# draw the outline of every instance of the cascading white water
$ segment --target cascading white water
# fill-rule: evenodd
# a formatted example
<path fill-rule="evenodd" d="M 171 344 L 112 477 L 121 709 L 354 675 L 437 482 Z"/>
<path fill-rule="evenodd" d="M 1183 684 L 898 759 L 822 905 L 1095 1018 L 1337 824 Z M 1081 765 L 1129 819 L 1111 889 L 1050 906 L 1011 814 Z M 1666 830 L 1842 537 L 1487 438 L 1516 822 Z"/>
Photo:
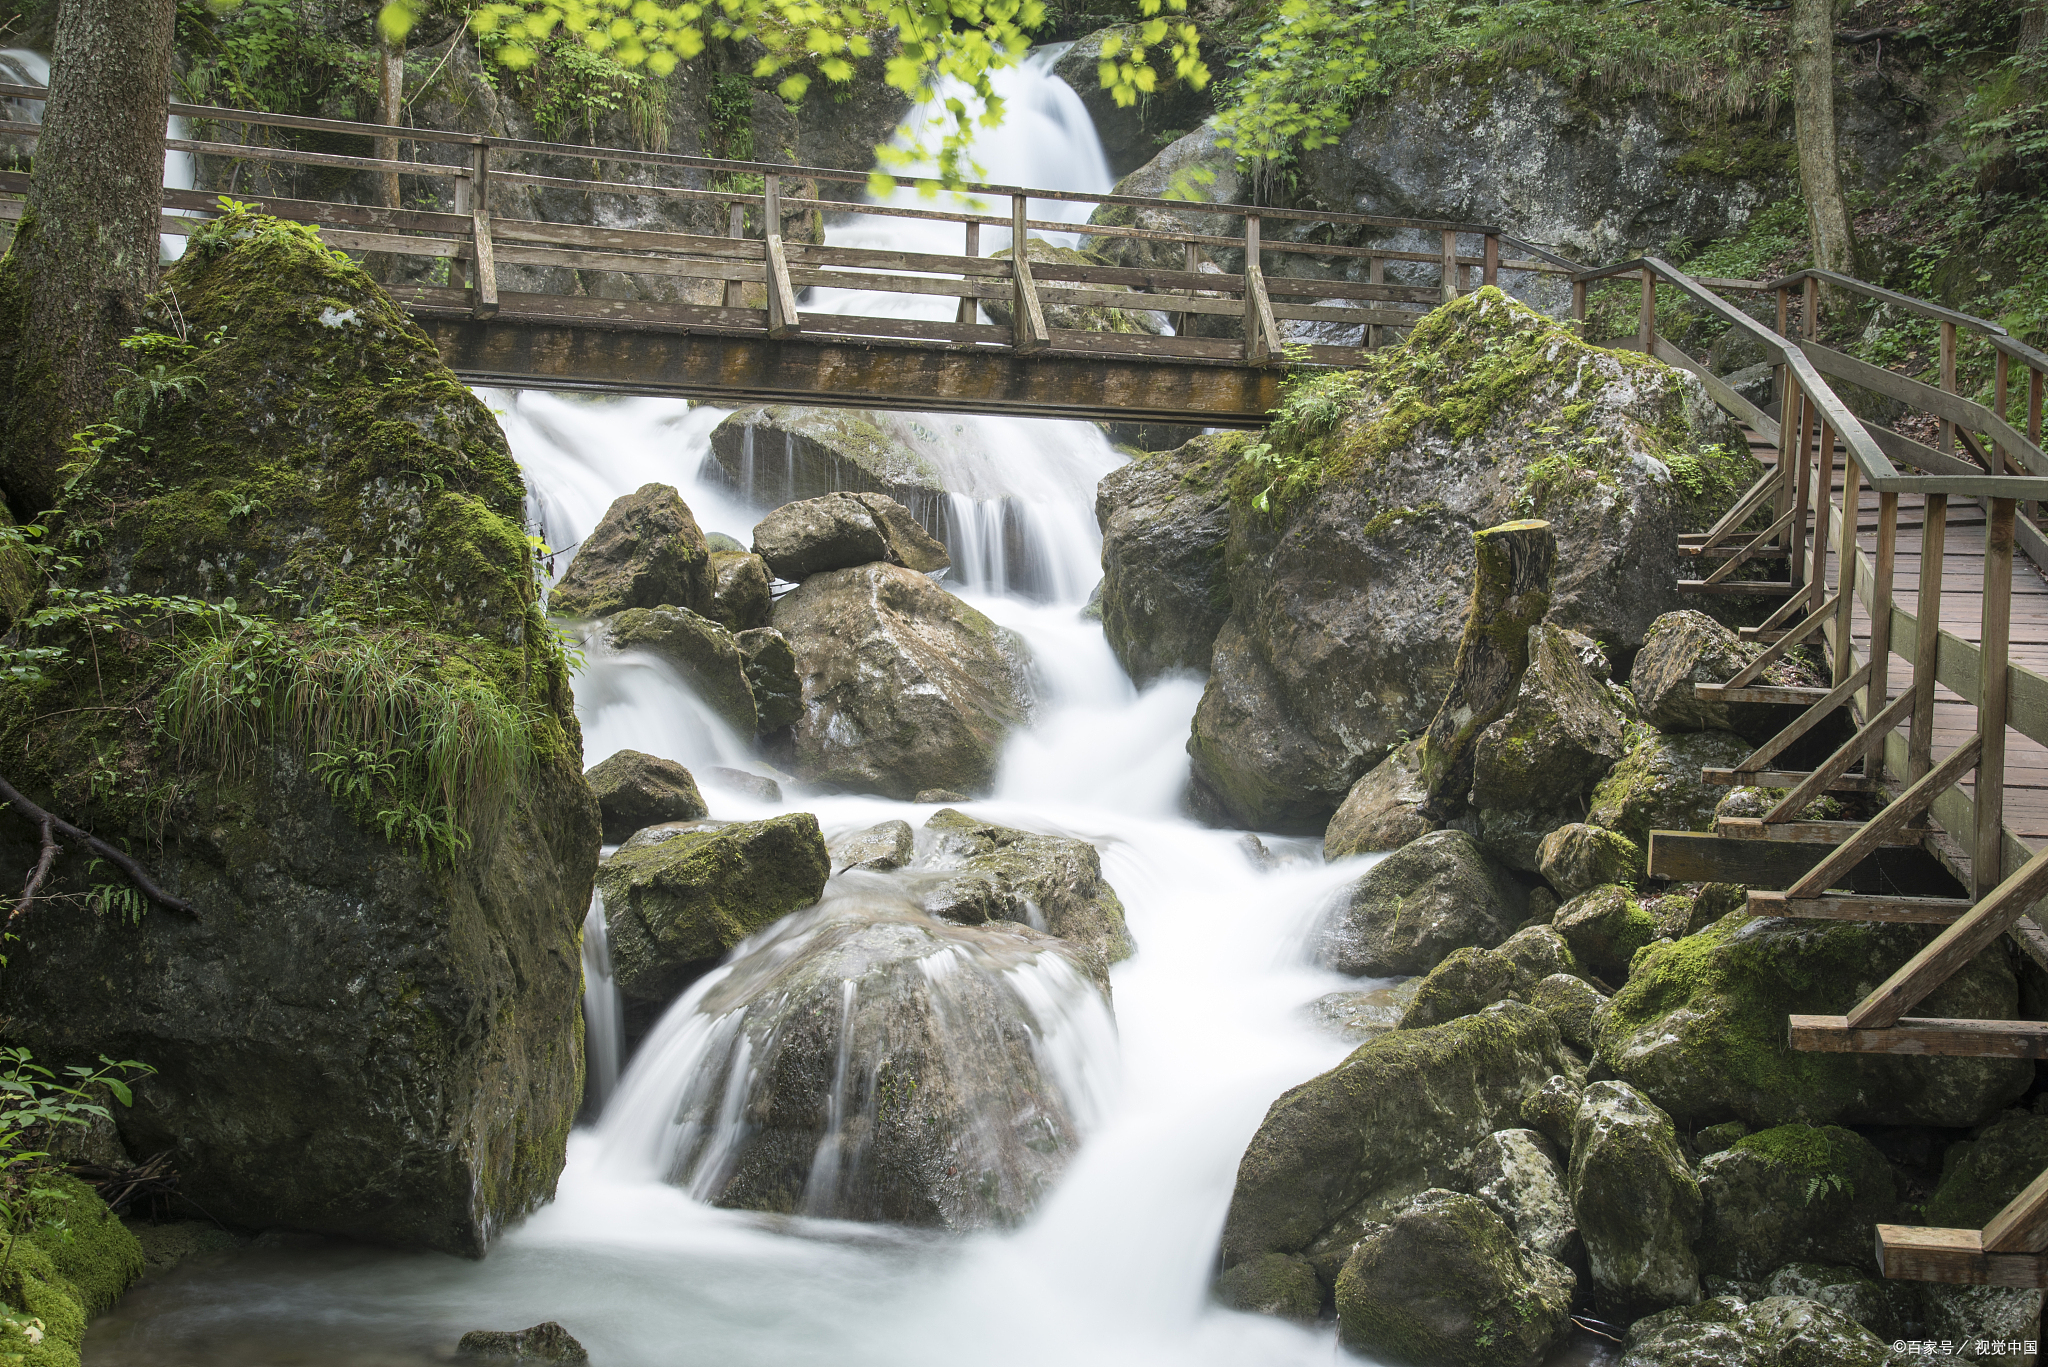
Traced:
<path fill-rule="evenodd" d="M 584 1002 L 586 1050 L 588 1065 L 586 1084 L 586 1111 L 600 1111 L 617 1086 L 624 1049 L 623 1014 L 610 956 L 602 893 L 595 893 L 583 926 L 582 963 L 585 983 Z"/>
<path fill-rule="evenodd" d="M 1332 1333 L 1218 1309 L 1206 1291 L 1239 1155 L 1274 1097 L 1341 1058 L 1349 1047 L 1308 1025 L 1304 1006 L 1332 989 L 1372 987 L 1310 965 L 1302 947 L 1325 902 L 1362 864 L 1323 865 L 1309 842 L 1272 840 L 1280 866 L 1256 867 L 1234 833 L 1204 829 L 1181 815 L 1187 727 L 1202 686 L 1182 677 L 1135 689 L 1079 606 L 1097 577 L 1093 484 L 1118 458 L 1083 424 L 979 422 L 931 418 L 935 444 L 956 451 L 947 486 L 980 503 L 987 488 L 1030 489 L 1044 517 L 1056 587 L 1026 600 L 995 566 L 961 567 L 959 592 L 1032 646 L 1042 693 L 1036 722 L 1007 747 L 994 797 L 971 808 L 988 821 L 1094 842 L 1139 951 L 1114 969 L 1115 1025 L 1073 975 L 1050 966 L 930 956 L 935 975 L 968 974 L 1016 999 L 1035 1024 L 1034 1054 L 1086 1138 L 1026 1224 L 959 1238 L 817 1217 L 863 1161 L 852 1142 L 865 1060 L 848 1030 L 831 1065 L 831 1135 L 809 1155 L 803 1214 L 768 1217 L 704 1204 L 745 1115 L 757 1063 L 774 1042 L 750 1029 L 740 984 L 772 980 L 777 959 L 845 903 L 890 885 L 841 874 L 821 907 L 767 929 L 677 1003 L 627 1066 L 596 1128 L 575 1133 L 556 1200 L 515 1227 L 483 1263 L 345 1249 L 293 1253 L 275 1248 L 184 1269 L 140 1289 L 89 1332 L 91 1367 L 193 1367 L 227 1361 L 426 1366 L 468 1329 L 561 1320 L 606 1367 L 664 1367 L 683 1360 L 747 1367 L 1044 1367 L 1320 1367 L 1338 1357 Z M 757 512 L 697 473 L 717 411 L 668 402 L 489 393 L 532 486 L 535 515 L 556 547 L 579 542 L 614 498 L 652 480 L 677 485 L 705 528 L 745 538 Z M 651 658 L 593 654 L 575 682 L 589 763 L 626 744 L 699 766 L 727 763 L 746 747 Z M 931 807 L 790 788 L 781 809 L 815 812 L 829 838 L 892 818 L 922 824 Z M 994 172 L 1025 184 L 1078 161 L 1085 122 L 1039 126 L 1012 151 L 984 153 Z M 1012 117 L 1072 100 L 1039 66 L 1013 77 Z M 749 817 L 773 808 L 705 783 L 714 816 Z M 843 1024 L 862 1006 L 842 987 L 826 1006 Z M 593 980 L 592 1026 L 613 1003 Z"/>

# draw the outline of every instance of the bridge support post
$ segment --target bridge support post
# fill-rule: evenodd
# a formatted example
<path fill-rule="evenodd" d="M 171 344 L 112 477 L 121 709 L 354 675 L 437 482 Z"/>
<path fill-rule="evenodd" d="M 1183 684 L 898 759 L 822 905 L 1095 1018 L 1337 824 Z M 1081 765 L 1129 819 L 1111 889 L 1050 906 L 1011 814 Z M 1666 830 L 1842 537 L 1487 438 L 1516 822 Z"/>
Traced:
<path fill-rule="evenodd" d="M 2009 691 L 2008 665 L 2016 503 L 2012 498 L 1992 498 L 1987 521 L 1980 640 L 1981 662 L 1978 728 L 1983 744 L 1976 780 L 1972 879 L 1977 897 L 1983 899 L 2003 881 L 2003 802 Z"/>
<path fill-rule="evenodd" d="M 1265 289 L 1260 256 L 1260 218 L 1255 214 L 1245 217 L 1245 262 L 1243 272 L 1243 321 L 1245 358 L 1248 364 L 1263 365 L 1270 362 L 1281 340 Z"/>
<path fill-rule="evenodd" d="M 1041 349 L 1049 345 L 1049 335 L 1028 254 L 1027 212 L 1028 200 L 1024 194 L 1012 195 L 1012 229 L 1011 262 L 1013 281 L 1013 343 L 1020 352 Z"/>
<path fill-rule="evenodd" d="M 781 205 L 779 176 L 771 174 L 764 177 L 764 281 L 766 288 L 767 331 L 770 337 L 779 340 L 794 337 L 799 332 L 799 315 L 792 286 L 781 231 Z"/>
<path fill-rule="evenodd" d="M 1459 296 L 1457 250 L 1457 233 L 1449 229 L 1442 231 L 1442 298 L 1444 302 L 1451 302 Z"/>
<path fill-rule="evenodd" d="M 475 275 L 472 303 L 472 317 L 488 320 L 499 312 L 499 303 L 489 197 L 489 143 L 479 141 L 474 150 L 472 168 L 472 223 Z"/>
<path fill-rule="evenodd" d="M 1655 356 L 1655 335 L 1656 283 L 1653 271 L 1646 266 L 1641 272 L 1641 296 L 1639 320 L 1639 348 L 1646 355 Z"/>
<path fill-rule="evenodd" d="M 965 295 L 960 298 L 956 314 L 956 322 L 966 325 L 974 324 L 977 320 L 979 311 L 979 299 L 972 295 Z M 980 253 L 979 235 L 980 224 L 969 221 L 964 226 L 964 255 L 969 258 L 978 258 Z"/>

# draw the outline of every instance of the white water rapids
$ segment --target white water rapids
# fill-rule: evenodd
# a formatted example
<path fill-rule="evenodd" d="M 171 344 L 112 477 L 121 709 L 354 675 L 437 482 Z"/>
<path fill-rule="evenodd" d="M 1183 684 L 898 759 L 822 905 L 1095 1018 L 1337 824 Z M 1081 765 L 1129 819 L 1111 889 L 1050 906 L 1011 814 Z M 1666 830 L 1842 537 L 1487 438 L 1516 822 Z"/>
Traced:
<path fill-rule="evenodd" d="M 1135 691 L 1081 606 L 1099 576 L 1094 483 L 1121 458 L 1087 424 L 931 418 L 934 439 L 947 447 L 947 484 L 968 499 L 1010 497 L 1023 504 L 1033 551 L 1057 571 L 1033 601 L 1008 593 L 1001 565 L 969 553 L 949 586 L 1028 640 L 1040 671 L 1040 714 L 1006 751 L 995 796 L 969 809 L 992 822 L 1092 840 L 1125 907 L 1138 954 L 1114 969 L 1114 1028 L 1089 993 L 1039 968 L 1014 969 L 1011 986 L 1033 1014 L 1041 1068 L 1064 1092 L 1085 1139 L 1057 1186 L 1021 1228 L 957 1238 L 883 1226 L 712 1209 L 672 1181 L 679 1103 L 698 1083 L 721 1022 L 696 1010 L 711 986 L 702 982 L 671 1010 L 610 1090 L 620 1039 L 599 936 L 586 943 L 593 1084 L 611 1093 L 598 1124 L 573 1134 L 557 1199 L 511 1230 L 483 1262 L 264 1237 L 255 1248 L 200 1259 L 142 1285 L 88 1333 L 87 1365 L 379 1367 L 442 1362 L 463 1331 L 561 1321 L 604 1367 L 700 1364 L 844 1367 L 1044 1367 L 1048 1364 L 1269 1367 L 1341 1360 L 1333 1333 L 1222 1310 L 1208 1298 L 1217 1242 L 1241 1152 L 1274 1097 L 1339 1060 L 1350 1047 L 1307 1024 L 1304 1005 L 1332 989 L 1369 986 L 1311 966 L 1304 944 L 1321 904 L 1361 866 L 1324 866 L 1305 842 L 1274 841 L 1279 867 L 1255 867 L 1236 833 L 1205 829 L 1180 815 L 1188 726 L 1201 684 L 1183 677 Z M 697 475 L 720 412 L 675 401 L 487 393 L 526 472 L 551 544 L 579 542 L 614 498 L 654 481 L 678 485 L 703 527 L 746 540 L 760 513 Z M 589 764 L 625 746 L 669 756 L 695 769 L 718 818 L 811 810 L 831 837 L 894 817 L 919 827 L 934 808 L 791 789 L 776 807 L 721 785 L 707 769 L 750 765 L 750 748 L 651 656 L 593 654 L 575 684 Z M 1011 121 L 982 140 L 980 159 L 1006 180 L 1107 190 L 1107 170 L 1077 98 L 1036 63 L 1011 78 Z M 789 930 L 778 926 L 742 946 L 722 974 L 743 974 Z"/>

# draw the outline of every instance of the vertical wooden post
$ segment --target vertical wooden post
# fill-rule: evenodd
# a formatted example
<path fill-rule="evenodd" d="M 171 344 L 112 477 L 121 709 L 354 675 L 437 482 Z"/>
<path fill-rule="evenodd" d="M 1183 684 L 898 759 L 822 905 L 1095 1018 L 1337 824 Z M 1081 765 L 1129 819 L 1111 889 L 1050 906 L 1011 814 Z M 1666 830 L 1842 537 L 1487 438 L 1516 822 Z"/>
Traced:
<path fill-rule="evenodd" d="M 1876 554 L 1868 608 L 1871 622 L 1870 649 L 1871 676 L 1866 695 L 1865 718 L 1877 716 L 1889 702 L 1891 616 L 1896 562 L 1896 542 L 1899 496 L 1895 493 L 1880 493 Z M 1884 773 L 1886 736 L 1874 736 L 1864 762 L 1864 775 L 1873 780 L 1880 779 Z"/>
<path fill-rule="evenodd" d="M 741 280 L 735 278 L 725 280 L 722 303 L 725 308 L 740 308 L 744 306 L 744 286 Z M 745 237 L 744 228 L 745 209 L 743 204 L 735 202 L 729 206 L 728 223 L 728 237 L 739 239 Z"/>
<path fill-rule="evenodd" d="M 1581 325 L 1582 334 L 1587 317 L 1588 299 L 1588 287 L 1586 282 L 1574 279 L 1571 283 L 1572 301 L 1572 318 Z"/>
<path fill-rule="evenodd" d="M 1445 303 L 1458 298 L 1457 234 L 1453 231 L 1446 230 L 1442 234 L 1442 298 Z"/>
<path fill-rule="evenodd" d="M 1261 257 L 1260 218 L 1255 214 L 1247 214 L 1245 221 L 1245 260 L 1243 270 L 1243 309 L 1244 355 L 1248 364 L 1263 364 L 1270 360 L 1280 341 L 1264 290 Z"/>
<path fill-rule="evenodd" d="M 1916 613 L 1918 620 L 1912 679 L 1915 696 L 1909 740 L 1907 782 L 1915 782 L 1930 770 L 1934 703 L 1939 649 L 1940 618 L 1948 495 L 1936 493 L 1924 496 Z"/>
<path fill-rule="evenodd" d="M 1986 532 L 1980 650 L 1981 664 L 1978 717 L 1982 751 L 1975 774 L 1975 834 L 1972 869 L 1975 897 L 1982 899 L 2003 880 L 2003 798 L 2009 682 L 2008 665 L 2014 543 L 2015 500 L 1995 497 L 1990 503 Z"/>
<path fill-rule="evenodd" d="M 1957 332 L 1955 323 L 1943 321 L 1940 325 L 1940 386 L 1943 392 L 1956 393 L 1956 364 Z M 1955 450 L 1954 425 L 1947 419 L 1941 419 L 1939 426 L 1939 449 L 1948 454 Z"/>
<path fill-rule="evenodd" d="M 466 217 L 471 214 L 473 205 L 473 186 L 470 174 L 463 174 L 456 179 L 454 194 L 454 213 Z M 464 256 L 457 255 L 449 260 L 449 286 L 455 289 L 466 289 L 468 277 L 468 263 Z"/>
<path fill-rule="evenodd" d="M 1819 282 L 1815 278 L 1808 276 L 1804 282 L 1802 332 L 1807 339 L 1817 339 L 1819 334 L 1820 312 L 1820 299 Z"/>
<path fill-rule="evenodd" d="M 1779 391 L 1780 406 L 1779 419 L 1780 431 L 1775 468 L 1777 484 L 1773 497 L 1773 520 L 1783 516 L 1794 504 L 1794 468 L 1796 464 L 1796 448 L 1793 435 L 1803 395 L 1786 381 L 1789 377 L 1789 367 L 1781 365 L 1779 369 L 1781 380 Z M 1783 538 L 1784 544 L 1791 544 L 1793 537 L 1789 531 Z"/>
<path fill-rule="evenodd" d="M 1376 255 L 1368 258 L 1368 283 L 1375 286 L 1385 284 L 1385 264 L 1384 259 Z M 1368 348 L 1377 347 L 1380 337 L 1380 328 L 1368 324 L 1366 331 L 1366 343 Z M 1375 299 L 1371 303 L 1376 307 L 1383 301 Z"/>
<path fill-rule="evenodd" d="M 474 148 L 472 164 L 472 224 L 475 270 L 475 277 L 472 295 L 472 317 L 479 319 L 490 318 L 500 311 L 491 224 L 489 165 L 489 144 L 479 141 Z"/>
<path fill-rule="evenodd" d="M 1655 335 L 1656 284 L 1653 271 L 1646 266 L 1641 272 L 1641 296 L 1639 322 L 1639 346 L 1645 355 L 1655 356 Z"/>
<path fill-rule="evenodd" d="M 1844 483 L 1841 530 L 1836 542 L 1838 560 L 1836 623 L 1837 646 L 1832 681 L 1838 685 L 1852 673 L 1853 617 L 1856 598 L 1857 570 L 1857 526 L 1860 519 L 1861 471 L 1852 455 L 1843 462 Z M 1865 711 L 1863 721 L 1876 715 L 1874 711 Z"/>
<path fill-rule="evenodd" d="M 2043 429 L 2044 372 L 2029 366 L 2029 388 L 2027 428 L 2029 439 L 2037 446 L 2041 445 Z"/>
<path fill-rule="evenodd" d="M 1183 245 L 1183 262 L 1185 271 L 1191 274 L 1197 273 L 1203 258 L 1200 245 L 1192 241 L 1185 241 Z M 1193 321 L 1200 316 L 1192 312 L 1179 312 L 1172 315 L 1172 325 L 1177 336 L 1187 335 Z M 1187 292 L 1191 299 L 1196 292 L 1191 286 Z"/>
<path fill-rule="evenodd" d="M 788 269 L 781 232 L 782 212 L 779 174 L 764 175 L 763 201 L 763 253 L 766 327 L 770 338 L 782 339 L 794 336 L 799 330 L 800 321 Z"/>
<path fill-rule="evenodd" d="M 1498 280 L 1500 253 L 1499 236 L 1490 232 L 1484 236 L 1482 286 L 1497 286 Z"/>
<path fill-rule="evenodd" d="M 1826 421 L 1818 420 L 1818 440 L 1814 465 L 1816 476 L 1812 495 L 1813 537 L 1809 599 L 1812 610 L 1818 610 L 1824 601 L 1826 588 L 1825 559 L 1829 542 L 1829 527 L 1834 466 L 1834 434 Z M 1838 678 L 1847 676 L 1838 671 Z"/>
<path fill-rule="evenodd" d="M 1013 282 L 1013 343 L 1020 350 L 1034 350 L 1049 345 L 1049 336 L 1028 255 L 1028 199 L 1020 193 L 1012 196 L 1012 221 L 1011 266 Z"/>
<path fill-rule="evenodd" d="M 1781 336 L 1788 337 L 1790 288 L 1780 287 L 1777 291 L 1777 331 Z"/>
<path fill-rule="evenodd" d="M 1795 586 L 1806 583 L 1806 564 L 1804 549 L 1808 518 L 1812 451 L 1807 433 L 1814 410 L 1802 392 L 1798 406 L 1797 421 L 1792 430 L 1792 457 L 1791 468 L 1793 483 L 1794 515 L 1789 527 L 1788 558 L 1788 578 Z"/>
<path fill-rule="evenodd" d="M 961 296 L 956 313 L 956 322 L 963 324 L 973 324 L 978 320 L 979 298 L 972 294 Z M 964 255 L 970 258 L 979 258 L 979 223 L 969 221 L 964 226 Z M 976 277 L 967 277 L 970 281 Z"/>

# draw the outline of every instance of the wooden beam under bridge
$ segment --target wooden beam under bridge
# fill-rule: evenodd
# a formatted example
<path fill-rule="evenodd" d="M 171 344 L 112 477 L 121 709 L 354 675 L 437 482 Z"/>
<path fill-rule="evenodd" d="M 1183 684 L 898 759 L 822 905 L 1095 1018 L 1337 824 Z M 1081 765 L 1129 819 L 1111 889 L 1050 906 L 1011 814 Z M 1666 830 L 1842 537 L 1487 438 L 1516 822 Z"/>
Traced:
<path fill-rule="evenodd" d="M 447 365 L 467 382 L 512 387 L 672 396 L 706 400 L 729 406 L 766 403 L 1253 428 L 1264 426 L 1279 397 L 1280 372 L 1169 358 L 1134 358 L 992 348 L 951 349 L 870 339 L 789 339 L 521 318 L 508 312 L 486 320 L 415 315 Z"/>

